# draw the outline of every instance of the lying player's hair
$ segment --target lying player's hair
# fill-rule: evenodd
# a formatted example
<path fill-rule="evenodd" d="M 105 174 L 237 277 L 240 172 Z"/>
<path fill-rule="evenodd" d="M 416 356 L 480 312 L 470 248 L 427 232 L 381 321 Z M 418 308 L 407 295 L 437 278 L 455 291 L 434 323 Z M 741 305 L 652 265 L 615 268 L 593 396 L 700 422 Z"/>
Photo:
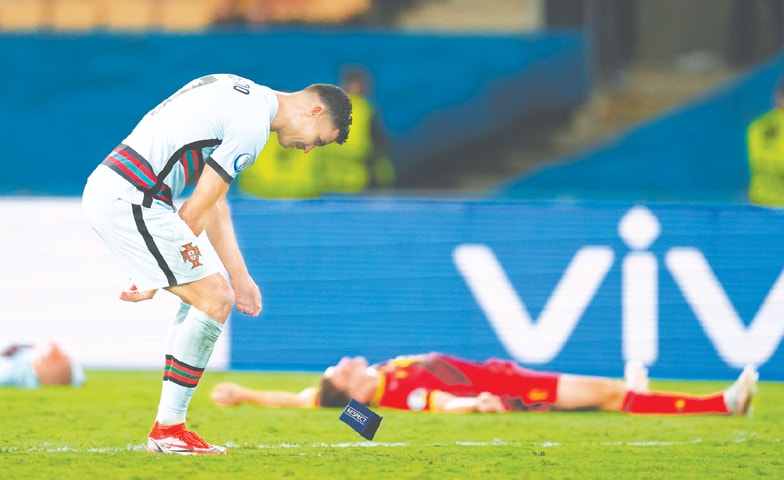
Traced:
<path fill-rule="evenodd" d="M 352 122 L 352 103 L 346 92 L 340 87 L 329 84 L 313 84 L 305 89 L 316 92 L 324 103 L 331 117 L 333 124 L 339 131 L 335 143 L 342 144 L 347 140 Z"/>
<path fill-rule="evenodd" d="M 319 407 L 334 408 L 342 408 L 346 406 L 350 399 L 349 395 L 336 387 L 328 378 L 323 378 L 321 382 L 317 395 L 317 403 Z"/>

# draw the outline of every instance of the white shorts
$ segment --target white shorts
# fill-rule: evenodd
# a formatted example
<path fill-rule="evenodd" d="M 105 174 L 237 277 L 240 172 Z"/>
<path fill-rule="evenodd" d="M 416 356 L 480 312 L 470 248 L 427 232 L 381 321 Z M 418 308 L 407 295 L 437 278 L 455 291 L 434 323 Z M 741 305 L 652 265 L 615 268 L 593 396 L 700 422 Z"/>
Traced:
<path fill-rule="evenodd" d="M 186 284 L 219 272 L 217 263 L 212 256 L 203 254 L 199 246 L 200 240 L 181 218 L 175 209 L 156 199 L 149 208 L 141 206 L 141 192 L 109 168 L 101 165 L 89 176 L 82 198 L 83 209 L 88 221 L 128 273 L 135 286 L 141 291 Z M 205 246 L 204 251 L 208 253 L 212 249 Z"/>

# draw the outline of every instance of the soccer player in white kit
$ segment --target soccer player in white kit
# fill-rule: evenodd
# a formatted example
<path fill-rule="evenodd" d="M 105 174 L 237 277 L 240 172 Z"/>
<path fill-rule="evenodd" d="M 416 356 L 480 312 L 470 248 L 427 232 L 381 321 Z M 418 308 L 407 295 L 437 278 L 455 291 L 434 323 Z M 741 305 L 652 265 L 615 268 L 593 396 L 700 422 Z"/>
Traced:
<path fill-rule="evenodd" d="M 281 145 L 309 151 L 318 146 L 346 141 L 351 121 L 351 101 L 340 87 L 318 83 L 293 93 L 279 92 L 232 74 L 213 74 L 191 81 L 145 115 L 128 137 L 105 158 L 89 177 L 83 193 L 83 206 L 87 219 L 131 277 L 131 289 L 121 293 L 120 299 L 133 302 L 151 299 L 158 289 L 163 288 L 181 298 L 181 305 L 167 333 L 163 385 L 156 419 L 148 438 L 148 451 L 156 453 L 200 454 L 225 454 L 226 449 L 206 442 L 185 426 L 188 405 L 234 304 L 239 312 L 257 317 L 263 303 L 259 287 L 250 276 L 236 240 L 225 197 L 233 178 L 253 163 L 274 130 Z M 204 231 L 229 276 L 230 284 L 217 266 L 201 254 L 199 236 Z M 172 200 L 193 184 L 193 191 L 178 210 Z"/>

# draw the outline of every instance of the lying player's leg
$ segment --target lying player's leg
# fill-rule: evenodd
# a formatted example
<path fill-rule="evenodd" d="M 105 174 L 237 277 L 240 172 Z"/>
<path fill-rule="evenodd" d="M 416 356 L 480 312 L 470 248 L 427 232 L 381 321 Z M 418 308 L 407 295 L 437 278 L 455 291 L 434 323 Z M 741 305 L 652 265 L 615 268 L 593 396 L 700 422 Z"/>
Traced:
<path fill-rule="evenodd" d="M 757 372 L 752 368 L 746 368 L 737 380 L 728 390 L 707 395 L 698 395 L 669 392 L 649 392 L 640 387 L 638 392 L 633 391 L 627 383 L 605 378 L 570 375 L 562 375 L 559 380 L 558 396 L 553 408 L 560 410 L 592 410 L 615 411 L 637 414 L 725 414 L 742 415 L 747 413 L 756 390 Z M 647 385 L 647 378 L 640 378 L 633 382 L 637 385 Z"/>
<path fill-rule="evenodd" d="M 630 392 L 623 407 L 623 411 L 635 414 L 709 414 L 742 415 L 747 414 L 756 391 L 757 373 L 753 368 L 747 367 L 730 387 L 724 391 L 706 395 L 698 396 L 686 394 L 663 392 L 637 393 Z"/>
<path fill-rule="evenodd" d="M 607 378 L 566 374 L 562 374 L 559 378 L 557 392 L 557 397 L 553 406 L 554 410 L 568 411 L 577 410 L 589 410 L 620 411 L 627 393 L 627 389 L 623 382 Z"/>

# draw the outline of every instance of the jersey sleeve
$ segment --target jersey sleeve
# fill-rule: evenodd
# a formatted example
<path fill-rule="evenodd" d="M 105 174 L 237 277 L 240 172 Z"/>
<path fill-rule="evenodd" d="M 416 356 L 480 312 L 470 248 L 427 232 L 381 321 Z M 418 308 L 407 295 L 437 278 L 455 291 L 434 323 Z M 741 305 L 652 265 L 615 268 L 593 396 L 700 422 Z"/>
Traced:
<path fill-rule="evenodd" d="M 248 119 L 243 116 L 234 116 L 226 119 L 224 129 L 224 137 L 221 143 L 212 153 L 206 162 L 222 176 L 228 184 L 242 171 L 251 166 L 263 148 L 269 136 L 269 126 L 263 124 L 256 119 Z"/>

